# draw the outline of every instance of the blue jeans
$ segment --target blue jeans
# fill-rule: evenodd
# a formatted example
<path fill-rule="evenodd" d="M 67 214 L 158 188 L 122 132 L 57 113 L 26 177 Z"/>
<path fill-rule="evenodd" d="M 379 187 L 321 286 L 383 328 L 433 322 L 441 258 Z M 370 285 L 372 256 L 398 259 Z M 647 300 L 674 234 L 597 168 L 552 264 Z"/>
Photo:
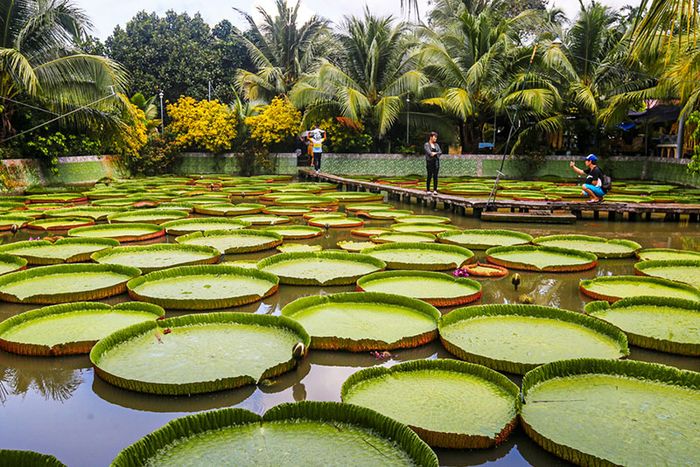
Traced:
<path fill-rule="evenodd" d="M 594 196 L 601 198 L 605 196 L 605 192 L 603 191 L 601 187 L 596 186 L 588 184 L 584 184 L 583 186 L 588 189 L 596 195 Z"/>

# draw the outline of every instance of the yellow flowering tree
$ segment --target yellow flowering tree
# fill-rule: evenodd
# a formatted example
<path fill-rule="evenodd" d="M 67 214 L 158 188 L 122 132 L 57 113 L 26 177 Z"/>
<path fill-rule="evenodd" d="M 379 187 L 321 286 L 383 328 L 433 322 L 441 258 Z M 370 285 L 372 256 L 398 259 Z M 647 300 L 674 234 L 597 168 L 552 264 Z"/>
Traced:
<path fill-rule="evenodd" d="M 250 134 L 250 139 L 267 147 L 276 144 L 282 143 L 299 133 L 301 125 L 302 116 L 300 111 L 285 97 L 277 97 L 273 99 L 269 105 L 258 107 L 258 115 L 247 117 L 244 122 L 248 126 Z"/>
<path fill-rule="evenodd" d="M 237 133 L 237 118 L 235 114 L 230 108 L 216 100 L 210 101 L 197 101 L 191 97 L 182 97 L 166 107 L 171 121 L 167 130 L 173 135 L 175 146 L 180 149 L 197 149 L 215 153 L 221 153 L 232 149 Z"/>

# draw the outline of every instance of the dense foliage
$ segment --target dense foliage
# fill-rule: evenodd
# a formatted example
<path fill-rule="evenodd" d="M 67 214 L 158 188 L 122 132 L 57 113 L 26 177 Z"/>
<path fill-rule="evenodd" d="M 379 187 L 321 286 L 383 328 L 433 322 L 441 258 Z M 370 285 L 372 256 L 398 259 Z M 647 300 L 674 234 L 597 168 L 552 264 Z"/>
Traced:
<path fill-rule="evenodd" d="M 245 123 L 249 128 L 251 139 L 266 147 L 292 141 L 296 135 L 300 133 L 302 113 L 286 98 L 280 97 L 274 97 L 269 105 L 260 106 L 257 115 L 250 116 L 245 119 Z"/>
<path fill-rule="evenodd" d="M 197 101 L 191 97 L 181 97 L 178 101 L 168 106 L 168 113 L 171 119 L 168 129 L 174 139 L 174 143 L 177 148 L 183 150 L 197 150 L 221 153 L 231 149 L 237 133 L 237 121 L 235 113 L 227 106 L 216 101 Z"/>

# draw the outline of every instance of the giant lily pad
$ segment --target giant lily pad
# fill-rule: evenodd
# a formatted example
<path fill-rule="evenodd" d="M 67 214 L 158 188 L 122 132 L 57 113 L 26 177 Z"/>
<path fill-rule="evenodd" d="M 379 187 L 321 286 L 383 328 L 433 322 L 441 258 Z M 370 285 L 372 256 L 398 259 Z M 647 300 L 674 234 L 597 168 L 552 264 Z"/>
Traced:
<path fill-rule="evenodd" d="M 0 252 L 24 258 L 32 265 L 50 265 L 55 264 L 84 262 L 89 261 L 92 254 L 99 251 L 119 246 L 119 242 L 111 239 L 96 238 L 92 239 L 85 238 L 67 238 L 58 240 L 54 243 L 44 240 L 29 241 L 12 243 L 7 245 L 0 246 Z"/>
<path fill-rule="evenodd" d="M 285 253 L 266 258 L 258 263 L 259 269 L 279 276 L 281 284 L 298 285 L 346 285 L 353 284 L 360 276 L 383 270 L 386 266 L 385 262 L 367 255 L 332 251 L 323 251 L 315 253 Z"/>
<path fill-rule="evenodd" d="M 91 238 L 110 238 L 122 242 L 131 242 L 144 241 L 162 237 L 166 235 L 165 230 L 159 226 L 154 224 L 146 224 L 130 223 L 128 224 L 118 224 L 98 225 L 87 227 L 81 227 L 69 230 L 68 235 L 72 237 Z"/>
<path fill-rule="evenodd" d="M 94 253 L 91 257 L 95 262 L 102 264 L 114 264 L 139 268 L 144 273 L 177 266 L 208 264 L 213 264 L 219 261 L 221 255 L 218 249 L 209 246 L 178 244 L 154 244 L 156 245 L 119 247 Z"/>
<path fill-rule="evenodd" d="M 164 466 L 176 464 L 185 465 L 235 465 L 239 466 L 280 465 L 313 465 L 324 466 L 350 464 L 356 462 L 366 465 L 404 466 L 415 465 L 437 467 L 439 462 L 433 451 L 405 426 L 378 413 L 363 407 L 331 402 L 307 402 L 283 404 L 270 409 L 263 417 L 242 409 L 226 409 L 176 419 L 123 451 L 111 464 L 115 467 L 121 467 L 137 465 Z"/>
<path fill-rule="evenodd" d="M 281 245 L 283 241 L 283 237 L 275 232 L 267 231 L 242 229 L 233 231 L 226 230 L 220 231 L 197 232 L 176 238 L 177 242 L 184 245 L 199 245 L 213 247 L 220 251 L 223 254 L 228 254 L 247 253 L 268 250 Z"/>
<path fill-rule="evenodd" d="M 196 205 L 194 209 L 196 213 L 201 214 L 215 216 L 232 216 L 249 215 L 261 213 L 265 205 L 248 203 L 235 205 L 233 204 L 227 204 L 214 204 Z"/>
<path fill-rule="evenodd" d="M 274 226 L 265 228 L 266 231 L 273 232 L 281 235 L 286 240 L 294 240 L 315 238 L 323 235 L 323 229 L 317 227 L 307 226 L 293 226 Z"/>
<path fill-rule="evenodd" d="M 28 263 L 26 259 L 19 257 L 15 255 L 7 254 L 0 254 L 0 275 L 8 274 L 9 273 L 18 271 L 25 268 Z"/>
<path fill-rule="evenodd" d="M 622 465 L 637 466 L 660 465 L 700 465 L 700 455 L 697 425 L 700 402 L 700 373 L 679 370 L 670 367 L 642 362 L 582 359 L 557 362 L 542 366 L 528 373 L 523 380 L 523 402 L 521 418 L 526 433 L 542 447 L 560 457 L 580 465 Z"/>
<path fill-rule="evenodd" d="M 323 247 L 320 245 L 312 245 L 293 243 L 285 243 L 277 247 L 277 250 L 282 253 L 297 252 L 315 252 L 322 251 Z"/>
<path fill-rule="evenodd" d="M 563 272 L 582 271 L 595 268 L 597 264 L 597 256 L 591 253 L 561 248 L 543 246 L 519 245 L 520 246 L 497 247 L 491 248 L 486 251 L 488 262 L 511 269 L 554 272 Z"/>
<path fill-rule="evenodd" d="M 6 215 L 0 216 L 0 231 L 6 231 L 10 230 L 14 228 L 19 229 L 25 226 L 29 222 L 34 221 L 34 217 L 27 215 L 11 214 L 13 215 Z"/>
<path fill-rule="evenodd" d="M 0 323 L 0 348 L 6 351 L 23 355 L 40 356 L 59 356 L 89 353 L 95 343 L 113 332 L 137 323 L 156 320 L 164 315 L 164 310 L 158 306 L 136 302 L 126 302 L 112 307 L 106 304 L 90 302 L 80 302 L 67 304 L 50 306 L 16 315 Z"/>
<path fill-rule="evenodd" d="M 239 216 L 235 218 L 253 225 L 273 225 L 284 224 L 290 222 L 291 220 L 289 217 L 285 216 L 267 215 L 262 214 L 258 215 L 249 215 Z"/>
<path fill-rule="evenodd" d="M 362 253 L 385 261 L 389 269 L 413 269 L 438 271 L 454 269 L 469 261 L 475 255 L 469 250 L 458 246 L 428 243 L 388 243 L 362 250 Z"/>
<path fill-rule="evenodd" d="M 700 251 L 654 248 L 649 249 L 644 249 L 637 252 L 637 257 L 642 260 L 700 260 Z"/>
<path fill-rule="evenodd" d="M 12 450 L 0 449 L 0 461 L 5 465 L 15 467 L 31 467 L 35 466 L 48 467 L 67 467 L 62 463 L 56 457 L 31 451 Z"/>
<path fill-rule="evenodd" d="M 700 288 L 700 259 L 696 260 L 652 260 L 636 263 L 634 267 L 637 274 L 647 276 L 657 277 L 684 283 Z"/>
<path fill-rule="evenodd" d="M 82 194 L 76 193 L 50 193 L 46 194 L 32 195 L 27 197 L 27 203 L 76 203 L 83 202 L 87 201 L 87 197 Z"/>
<path fill-rule="evenodd" d="M 134 210 L 115 214 L 108 216 L 108 220 L 112 223 L 140 223 L 161 224 L 170 221 L 187 218 L 188 214 L 185 212 L 178 210 L 152 209 L 144 209 L 140 210 Z"/>
<path fill-rule="evenodd" d="M 253 303 L 274 294 L 278 289 L 279 280 L 276 276 L 260 271 L 231 266 L 221 265 L 187 266 L 173 268 L 148 274 L 129 281 L 128 285 L 129 295 L 134 299 L 156 304 L 167 309 L 206 310 L 228 308 Z"/>
<path fill-rule="evenodd" d="M 16 303 L 45 304 L 55 304 L 81 300 L 93 300 L 105 298 L 122 293 L 126 290 L 126 282 L 140 274 L 140 270 L 130 267 L 111 265 L 87 264 L 62 264 L 42 267 L 13 273 L 0 277 L 0 300 Z"/>
<path fill-rule="evenodd" d="M 387 243 L 433 243 L 436 239 L 435 235 L 428 233 L 412 232 L 414 233 L 391 232 L 386 233 L 371 237 L 372 242 L 380 244 Z"/>
<path fill-rule="evenodd" d="M 399 223 L 391 226 L 391 230 L 398 232 L 411 233 L 419 232 L 437 235 L 444 232 L 458 230 L 458 228 L 451 225 L 442 224 L 425 222 L 407 223 Z"/>
<path fill-rule="evenodd" d="M 98 220 L 103 220 L 110 216 L 124 211 L 124 208 L 93 206 L 82 206 L 78 207 L 74 207 L 50 210 L 45 212 L 46 217 L 86 217 Z"/>
<path fill-rule="evenodd" d="M 544 363 L 571 358 L 582 358 L 586 357 L 616 359 L 627 356 L 629 352 L 625 334 L 615 326 L 603 321 L 577 313 L 555 308 L 532 305 L 484 305 L 458 309 L 442 317 L 440 324 L 440 337 L 446 349 L 463 360 L 485 365 L 496 370 L 522 374 Z"/>
<path fill-rule="evenodd" d="M 390 368 L 376 367 L 362 370 L 352 375 L 343 385 L 341 392 L 343 402 L 363 406 L 377 411 L 409 426 L 428 444 L 435 447 L 464 449 L 475 448 L 489 448 L 504 441 L 516 426 L 520 405 L 520 389 L 506 377 L 497 372 L 482 366 L 446 359 L 414 361 L 396 365 Z"/>
<path fill-rule="evenodd" d="M 437 323 L 440 315 L 437 309 L 422 301 L 400 296 L 378 293 L 352 293 L 352 292 L 301 298 L 285 306 L 282 310 L 282 314 L 300 323 L 311 336 L 311 348 L 329 350 L 346 350 L 354 352 L 361 352 L 371 350 L 386 350 L 416 347 L 427 343 L 437 338 Z"/>
<path fill-rule="evenodd" d="M 451 223 L 451 218 L 442 216 L 422 215 L 412 215 L 410 216 L 403 216 L 396 218 L 396 222 L 403 223 L 424 223 L 443 224 L 447 224 Z"/>
<path fill-rule="evenodd" d="M 643 247 L 636 242 L 622 239 L 607 239 L 602 237 L 581 235 L 555 235 L 535 238 L 532 242 L 538 245 L 563 248 L 592 253 L 601 258 L 623 258 L 632 257 Z"/>
<path fill-rule="evenodd" d="M 379 210 L 363 211 L 359 212 L 359 215 L 372 219 L 381 220 L 392 220 L 396 219 L 400 217 L 413 216 L 413 211 L 408 210 L 386 209 L 383 210 Z"/>
<path fill-rule="evenodd" d="M 337 242 L 337 246 L 343 250 L 351 252 L 359 252 L 367 248 L 371 247 L 375 245 L 373 242 L 367 241 L 362 242 L 354 241 L 341 241 Z"/>
<path fill-rule="evenodd" d="M 31 230 L 50 231 L 66 231 L 74 228 L 94 225 L 95 221 L 90 218 L 79 218 L 64 217 L 60 218 L 48 218 L 29 222 L 26 227 Z"/>
<path fill-rule="evenodd" d="M 262 212 L 265 214 L 284 216 L 292 217 L 297 216 L 302 216 L 312 211 L 311 209 L 303 207 L 289 206 L 270 206 L 265 208 Z"/>
<path fill-rule="evenodd" d="M 308 347 L 309 335 L 295 322 L 283 317 L 237 313 L 212 313 L 178 317 L 155 322 L 137 324 L 118 331 L 103 339 L 93 347 L 90 357 L 98 376 L 115 386 L 139 392 L 173 395 L 184 395 L 217 391 L 253 384 L 263 379 L 274 377 L 292 369 L 298 364 L 292 353 L 296 346 Z"/>
<path fill-rule="evenodd" d="M 638 297 L 622 299 L 611 305 L 604 301 L 591 302 L 586 305 L 585 309 L 588 314 L 611 323 L 623 330 L 627 335 L 630 343 L 637 346 L 667 352 L 687 355 L 700 356 L 700 302 L 677 299 L 656 297 Z"/>
<path fill-rule="evenodd" d="M 480 250 L 485 250 L 493 247 L 523 245 L 531 242 L 533 237 L 526 233 L 508 230 L 496 230 L 474 229 L 473 230 L 457 231 L 450 231 L 442 233 L 438 236 L 438 241 L 442 243 L 455 244 L 466 248 Z"/>
<path fill-rule="evenodd" d="M 644 296 L 676 298 L 696 301 L 700 301 L 700 290 L 688 285 L 664 279 L 652 277 L 628 276 L 604 276 L 589 280 L 580 281 L 579 290 L 586 295 L 595 299 L 613 302 L 625 298 Z"/>
<path fill-rule="evenodd" d="M 389 271 L 370 274 L 361 278 L 356 282 L 359 290 L 370 292 L 379 292 L 399 295 L 419 299 L 439 307 L 449 307 L 467 304 L 480 299 L 482 294 L 482 287 L 479 282 L 466 278 L 459 278 L 438 272 L 418 271 Z"/>
<path fill-rule="evenodd" d="M 393 232 L 389 229 L 373 227 L 364 227 L 357 229 L 352 229 L 351 234 L 359 237 L 370 237 L 386 233 Z"/>
<path fill-rule="evenodd" d="M 356 228 L 364 226 L 364 221 L 358 218 L 340 217 L 313 217 L 308 220 L 308 225 L 316 227 L 333 228 Z"/>
<path fill-rule="evenodd" d="M 333 192 L 329 193 L 325 193 L 325 197 L 331 198 L 344 203 L 352 202 L 353 203 L 365 203 L 375 201 L 379 202 L 384 200 L 384 195 L 380 193 L 360 192 Z"/>
<path fill-rule="evenodd" d="M 217 230 L 236 230 L 243 229 L 251 225 L 238 219 L 216 218 L 192 218 L 172 221 L 161 224 L 168 234 L 173 235 L 184 235 L 199 232 L 203 232 Z"/>

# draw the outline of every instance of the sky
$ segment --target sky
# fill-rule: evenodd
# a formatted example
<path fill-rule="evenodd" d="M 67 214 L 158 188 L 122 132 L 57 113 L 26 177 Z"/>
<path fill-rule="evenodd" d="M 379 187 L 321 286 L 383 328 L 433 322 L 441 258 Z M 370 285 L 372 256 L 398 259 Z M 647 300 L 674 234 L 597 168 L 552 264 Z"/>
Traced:
<path fill-rule="evenodd" d="M 138 12 L 144 10 L 161 14 L 170 9 L 180 12 L 194 13 L 199 12 L 209 24 L 213 25 L 225 18 L 239 26 L 243 26 L 239 14 L 232 9 L 235 7 L 252 13 L 257 6 L 261 6 L 269 10 L 274 4 L 274 0 L 256 0 L 252 1 L 236 0 L 139 0 L 73 0 L 75 4 L 82 8 L 90 17 L 94 26 L 93 34 L 103 40 L 111 34 L 116 25 L 123 25 Z M 337 22 L 345 15 L 360 15 L 366 4 L 374 14 L 392 14 L 398 17 L 402 15 L 399 0 L 302 0 L 301 17 L 308 17 L 315 13 Z M 579 8 L 579 0 L 551 0 L 555 5 L 563 9 L 569 18 L 573 18 Z M 638 4 L 640 0 L 602 0 L 601 3 L 617 8 L 630 4 Z M 420 0 L 422 11 L 426 11 L 429 0 Z"/>

